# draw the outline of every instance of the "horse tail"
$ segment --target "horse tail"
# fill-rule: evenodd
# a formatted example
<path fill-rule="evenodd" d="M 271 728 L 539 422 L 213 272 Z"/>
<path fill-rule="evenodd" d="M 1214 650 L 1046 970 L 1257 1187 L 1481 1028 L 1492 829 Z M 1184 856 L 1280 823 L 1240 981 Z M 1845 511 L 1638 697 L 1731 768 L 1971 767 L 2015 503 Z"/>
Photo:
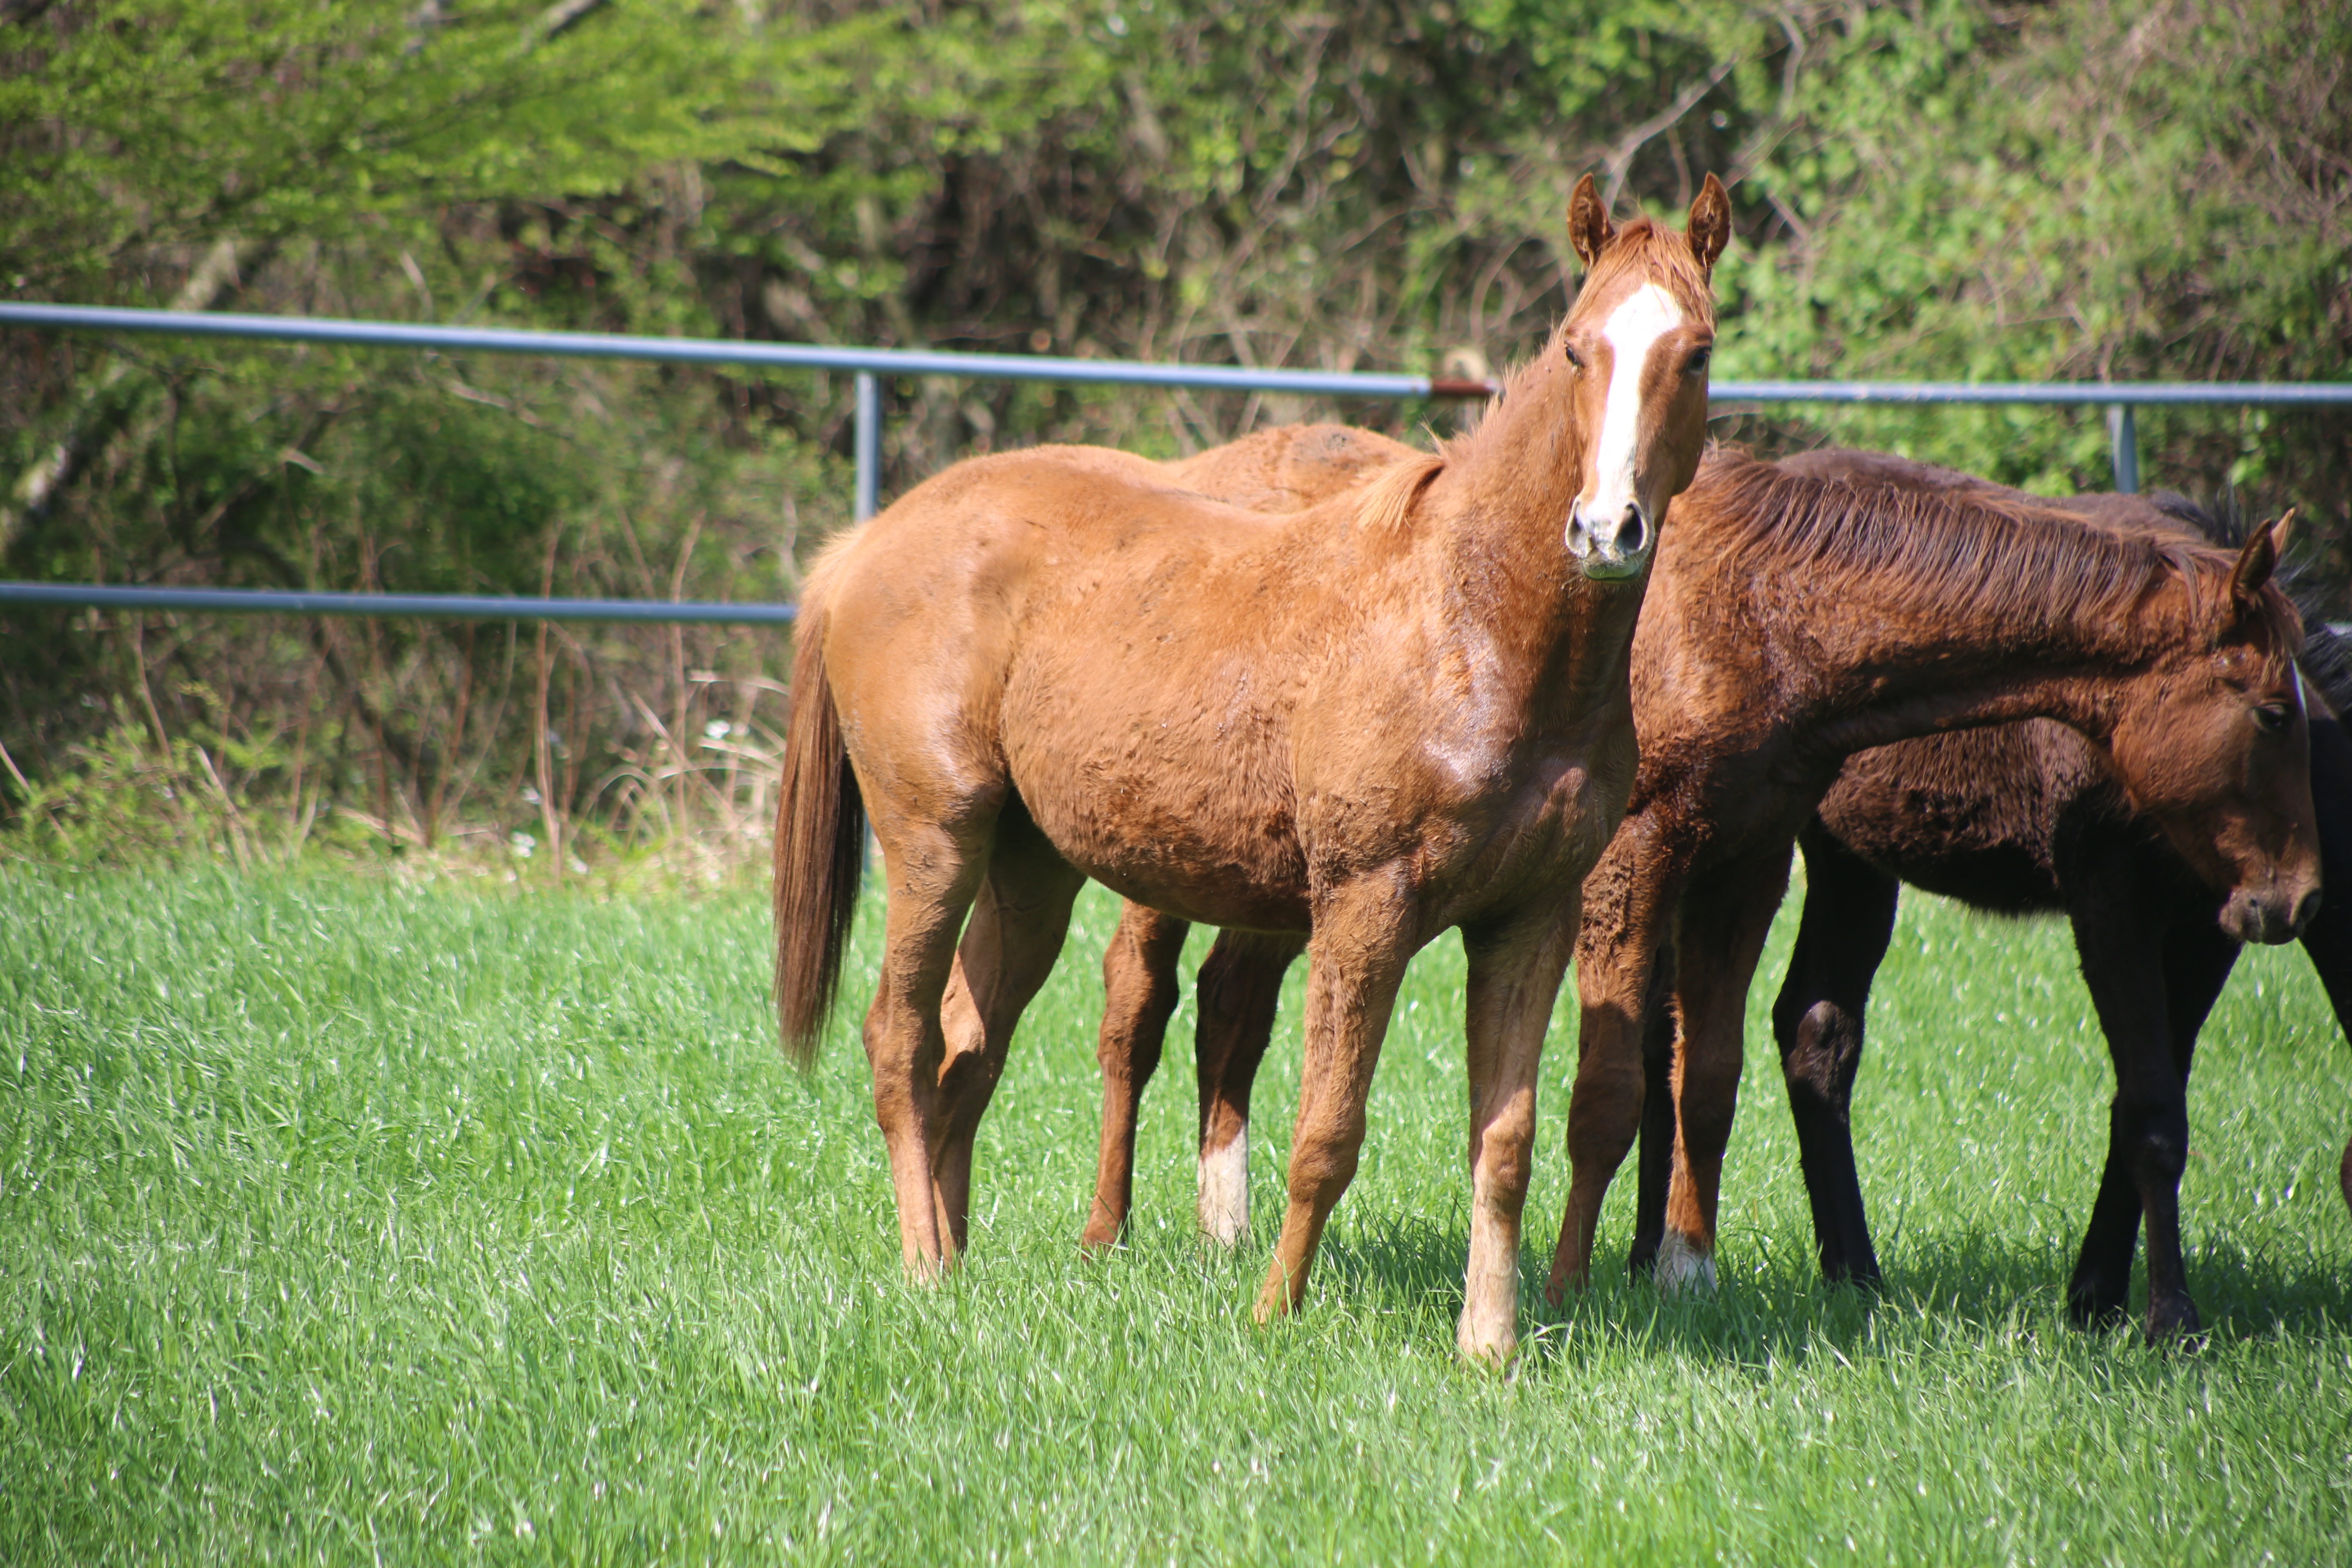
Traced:
<path fill-rule="evenodd" d="M 828 679 L 824 649 L 829 616 L 822 605 L 811 606 L 812 595 L 804 595 L 792 686 L 793 710 L 785 749 L 774 846 L 775 993 L 782 1049 L 798 1068 L 810 1068 L 835 997 L 862 880 L 866 822 L 862 796 L 850 763 Z"/>

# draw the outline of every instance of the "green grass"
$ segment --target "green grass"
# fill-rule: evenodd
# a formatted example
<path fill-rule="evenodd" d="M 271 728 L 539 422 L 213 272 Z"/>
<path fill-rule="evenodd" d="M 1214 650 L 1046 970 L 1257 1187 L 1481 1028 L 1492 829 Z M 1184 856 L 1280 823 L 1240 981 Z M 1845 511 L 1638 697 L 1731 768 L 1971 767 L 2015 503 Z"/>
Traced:
<path fill-rule="evenodd" d="M 2352 1232 L 2335 1183 L 2352 1065 L 2299 951 L 2250 952 L 2209 1029 L 2191 1100 L 2190 1283 L 2216 1333 L 2200 1355 L 2069 1329 L 2060 1297 L 2096 1171 L 2109 1076 L 2063 930 L 1990 924 L 1909 900 L 1880 994 L 1857 1120 L 1888 1289 L 1877 1301 L 1820 1287 L 1759 985 L 1745 1107 L 1727 1172 L 1721 1296 L 1673 1300 L 1615 1278 L 1559 1314 L 1536 1297 L 1565 1184 L 1559 1148 L 1573 1027 L 1555 1027 L 1526 1268 L 1530 1352 L 1507 1381 L 1457 1365 L 1451 1349 L 1465 1237 L 1458 944 L 1444 942 L 1416 963 L 1381 1068 L 1363 1169 L 1331 1227 L 1304 1315 L 1265 1332 L 1246 1318 L 1265 1239 L 1226 1258 L 1192 1236 L 1190 1007 L 1147 1106 L 1133 1244 L 1106 1261 L 1076 1251 L 1093 1169 L 1097 962 L 1116 906 L 1089 893 L 1060 974 L 1032 1013 L 982 1139 L 971 1261 L 937 1289 L 901 1281 L 886 1169 L 847 1007 L 812 1079 L 781 1062 L 764 995 L 768 921 L 756 896 L 634 902 L 454 891 L 343 877 L 0 872 L 0 1557 L 9 1562 L 300 1560 L 1420 1560 L 2305 1562 L 2352 1560 L 2352 1307 L 2342 1280 Z M 1295 1001 L 1262 1088 L 1253 1173 L 1260 1222 L 1275 1214 L 1297 1070 Z M 1622 1258 L 1631 1195 L 1621 1181 L 1601 1244 Z M 851 989 L 872 972 L 868 919 Z"/>

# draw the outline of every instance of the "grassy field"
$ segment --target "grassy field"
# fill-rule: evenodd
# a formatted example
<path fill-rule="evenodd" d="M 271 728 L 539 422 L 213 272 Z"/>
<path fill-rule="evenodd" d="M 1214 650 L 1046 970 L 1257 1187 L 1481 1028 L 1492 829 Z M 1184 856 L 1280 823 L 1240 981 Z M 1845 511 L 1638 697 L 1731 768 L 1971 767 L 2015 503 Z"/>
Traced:
<path fill-rule="evenodd" d="M 1555 1027 L 1527 1261 L 1529 1352 L 1507 1381 L 1456 1365 L 1450 1347 L 1465 1244 L 1459 946 L 1448 941 L 1416 963 L 1381 1068 L 1364 1168 L 1335 1219 L 1305 1314 L 1267 1332 L 1247 1321 L 1265 1236 L 1235 1258 L 1206 1252 L 1191 1233 L 1190 1010 L 1149 1101 L 1132 1245 L 1102 1261 L 1074 1248 L 1091 1181 L 1097 962 L 1116 906 L 1090 892 L 1058 979 L 1033 1011 L 982 1138 L 972 1258 L 938 1289 L 901 1282 L 887 1173 L 847 1008 L 813 1078 L 781 1062 L 764 995 L 768 921 L 756 896 L 634 901 L 475 892 L 321 876 L 0 872 L 0 1557 L 9 1562 L 845 1559 L 870 1562 L 1428 1560 L 2252 1562 L 2352 1561 L 2352 1228 L 2336 1188 L 2352 1065 L 2298 949 L 2249 954 L 2217 1014 L 2198 1068 L 2187 1204 L 2191 1286 L 2217 1332 L 2200 1355 L 2069 1329 L 2060 1298 L 2103 1143 L 2108 1072 L 2062 931 L 1985 923 L 1910 900 L 1878 1000 L 1858 1142 L 1890 1288 L 1878 1300 L 1820 1287 L 1759 986 L 1744 1110 L 1727 1171 L 1722 1295 L 1672 1301 L 1615 1278 L 1561 1313 L 1536 1296 L 1565 1184 L 1559 1148 L 1573 1027 Z M 1297 1075 L 1295 1005 L 1263 1084 L 1252 1175 L 1260 1220 L 1275 1214 Z M 1621 1182 L 1601 1243 L 1622 1258 L 1631 1194 Z"/>

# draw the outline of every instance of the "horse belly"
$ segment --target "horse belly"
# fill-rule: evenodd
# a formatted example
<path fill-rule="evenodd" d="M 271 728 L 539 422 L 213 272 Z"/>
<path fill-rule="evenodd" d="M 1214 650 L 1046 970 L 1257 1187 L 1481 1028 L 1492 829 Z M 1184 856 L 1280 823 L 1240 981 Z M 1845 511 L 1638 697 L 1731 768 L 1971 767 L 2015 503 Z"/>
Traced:
<path fill-rule="evenodd" d="M 1201 923 L 1269 931 L 1302 931 L 1308 925 L 1307 879 L 1287 782 L 1288 770 L 1261 715 L 1213 712 L 1180 691 L 1157 703 L 1148 679 L 1130 684 L 1118 696 L 1083 689 L 1097 682 L 1054 682 L 1051 704 L 1030 700 L 1037 686 L 1018 680 L 1008 692 L 1003 731 L 1012 780 L 1032 818 L 1071 865 L 1134 901 Z"/>

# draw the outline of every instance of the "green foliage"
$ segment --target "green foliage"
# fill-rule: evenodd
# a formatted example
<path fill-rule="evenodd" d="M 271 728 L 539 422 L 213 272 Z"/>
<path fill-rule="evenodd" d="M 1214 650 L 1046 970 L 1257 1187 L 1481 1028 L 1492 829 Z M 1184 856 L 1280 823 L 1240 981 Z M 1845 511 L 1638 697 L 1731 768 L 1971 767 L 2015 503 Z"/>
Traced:
<path fill-rule="evenodd" d="M 2336 88 L 2352 49 L 2352 17 L 2338 8 L 2257 0 L 2199 6 L 2062 5 L 2004 25 L 1981 5 L 1946 0 L 1916 12 L 1873 11 L 1847 39 L 1844 66 L 1812 77 L 1804 99 L 1805 135 L 1789 137 L 1755 172 L 1796 243 L 1734 249 L 1721 280 L 1739 322 L 1719 363 L 1723 373 L 1983 380 L 2340 380 L 2352 358 L 2352 191 L 2341 162 L 2352 143 L 2352 106 Z M 2340 552 L 2347 484 L 2345 412 L 2281 416 L 2226 409 L 2143 414 L 2140 426 L 2154 480 L 2209 493 L 2242 486 L 2267 510 L 2300 501 Z M 2052 490 L 2106 487 L 2105 434 L 2095 414 L 1941 410 L 1845 415 L 1830 422 L 1839 434 Z"/>
<path fill-rule="evenodd" d="M 1732 181 L 1739 236 L 1717 272 L 1725 329 L 1718 374 L 1961 379 L 2343 378 L 2352 346 L 2352 96 L 2338 90 L 2352 21 L 2290 0 L 1998 7 L 1984 0 L 1783 7 L 1680 0 L 1388 0 L 1342 15 L 1287 0 L 986 0 L 974 4 L 619 1 L 550 12 L 534 4 L 69 0 L 1 8 L 0 283 L 25 295 L 356 316 L 1347 368 L 1502 367 L 1534 344 L 1562 308 L 1561 212 L 1575 176 L 1597 168 L 1624 205 L 1677 219 L 1705 170 Z M 761 598 L 790 596 L 806 549 L 845 521 L 849 390 L 842 378 L 11 333 L 0 345 L 0 552 L 11 574 L 63 579 Z M 391 626 L 247 635 L 168 627 L 176 676 L 154 692 L 167 731 L 202 718 L 173 693 L 187 679 L 222 693 L 237 734 L 331 727 L 355 748 L 340 778 L 427 840 L 455 798 L 506 812 L 532 780 L 540 650 L 530 636 Z M 598 781 L 692 772 L 692 731 L 783 724 L 776 651 L 756 639 L 652 632 L 553 641 L 549 708 L 570 754 L 562 810 L 622 797 Z M 1279 419 L 1335 416 L 1408 435 L 1446 409 L 930 380 L 887 384 L 886 491 L 970 454 L 1044 439 L 1097 440 L 1170 457 Z M 2351 581 L 2352 413 L 2142 412 L 2145 478 L 2253 511 L 2302 507 L 2301 545 L 2331 586 Z M 2105 487 L 2109 445 L 2098 409 L 1761 410 L 1717 429 L 1769 447 L 1831 438 L 1887 447 L 2047 490 Z M 122 623 L 0 616 L 0 736 L 35 778 L 56 779 L 136 683 Z M 317 660 L 332 702 L 300 695 Z"/>
<path fill-rule="evenodd" d="M 720 160 L 756 147 L 806 145 L 839 105 L 835 68 L 811 68 L 808 41 L 689 4 L 635 3 L 550 37 L 532 0 L 490 0 L 451 16 L 396 0 L 257 6 L 217 0 L 110 0 L 0 31 L 0 48 L 18 68 L 0 82 L 0 132 L 12 154 L 0 163 L 0 273 L 37 289 L 97 282 L 127 246 L 187 243 L 230 231 L 252 239 L 341 240 L 373 216 L 409 225 L 444 205 L 552 192 L 590 198 L 619 192 L 650 167 L 683 160 Z M 854 45 L 869 24 L 823 39 L 833 48 Z"/>
<path fill-rule="evenodd" d="M 2343 1426 L 2352 1397 L 2347 1218 L 2333 1177 L 2352 1064 L 2300 952 L 2250 950 L 2200 1051 L 2185 1211 L 2190 1281 L 2216 1331 L 2195 1356 L 2066 1326 L 2063 1286 L 2096 1184 L 2111 1079 L 2063 925 L 1981 921 L 1933 900 L 1907 901 L 1876 998 L 1855 1131 L 1889 1283 L 1878 1299 L 1819 1285 L 1778 1064 L 1756 1053 L 1727 1171 L 1722 1292 L 1674 1300 L 1614 1276 L 1559 1312 L 1534 1291 L 1567 1181 L 1558 1145 L 1572 1022 L 1556 1022 L 1529 1221 L 1527 1359 L 1507 1381 L 1456 1365 L 1451 1342 L 1465 1243 L 1459 946 L 1443 942 L 1412 966 L 1373 1089 L 1364 1164 L 1329 1228 L 1304 1312 L 1270 1331 L 1248 1321 L 1268 1238 L 1223 1256 L 1192 1235 L 1193 1093 L 1179 1045 L 1143 1106 L 1134 1234 L 1108 1259 L 1076 1248 L 1093 1173 L 1095 966 L 1117 905 L 1089 894 L 1061 969 L 1026 1016 L 980 1140 L 973 1253 L 937 1289 L 906 1284 L 854 1018 L 873 973 L 878 908 L 861 919 L 845 1014 L 809 1078 L 782 1064 L 764 993 L 769 921 L 758 889 L 702 900 L 500 896 L 321 875 L 80 875 L 0 872 L 0 1532 L 13 1562 L 169 1561 L 1478 1561 L 2341 1562 L 2352 1530 Z M 1257 1096 L 1252 1177 L 1260 1224 L 1277 1213 L 1298 1058 L 1297 976 Z M 1606 1256 L 1626 1245 L 1632 1207 L 1622 1181 L 1602 1219 Z"/>

